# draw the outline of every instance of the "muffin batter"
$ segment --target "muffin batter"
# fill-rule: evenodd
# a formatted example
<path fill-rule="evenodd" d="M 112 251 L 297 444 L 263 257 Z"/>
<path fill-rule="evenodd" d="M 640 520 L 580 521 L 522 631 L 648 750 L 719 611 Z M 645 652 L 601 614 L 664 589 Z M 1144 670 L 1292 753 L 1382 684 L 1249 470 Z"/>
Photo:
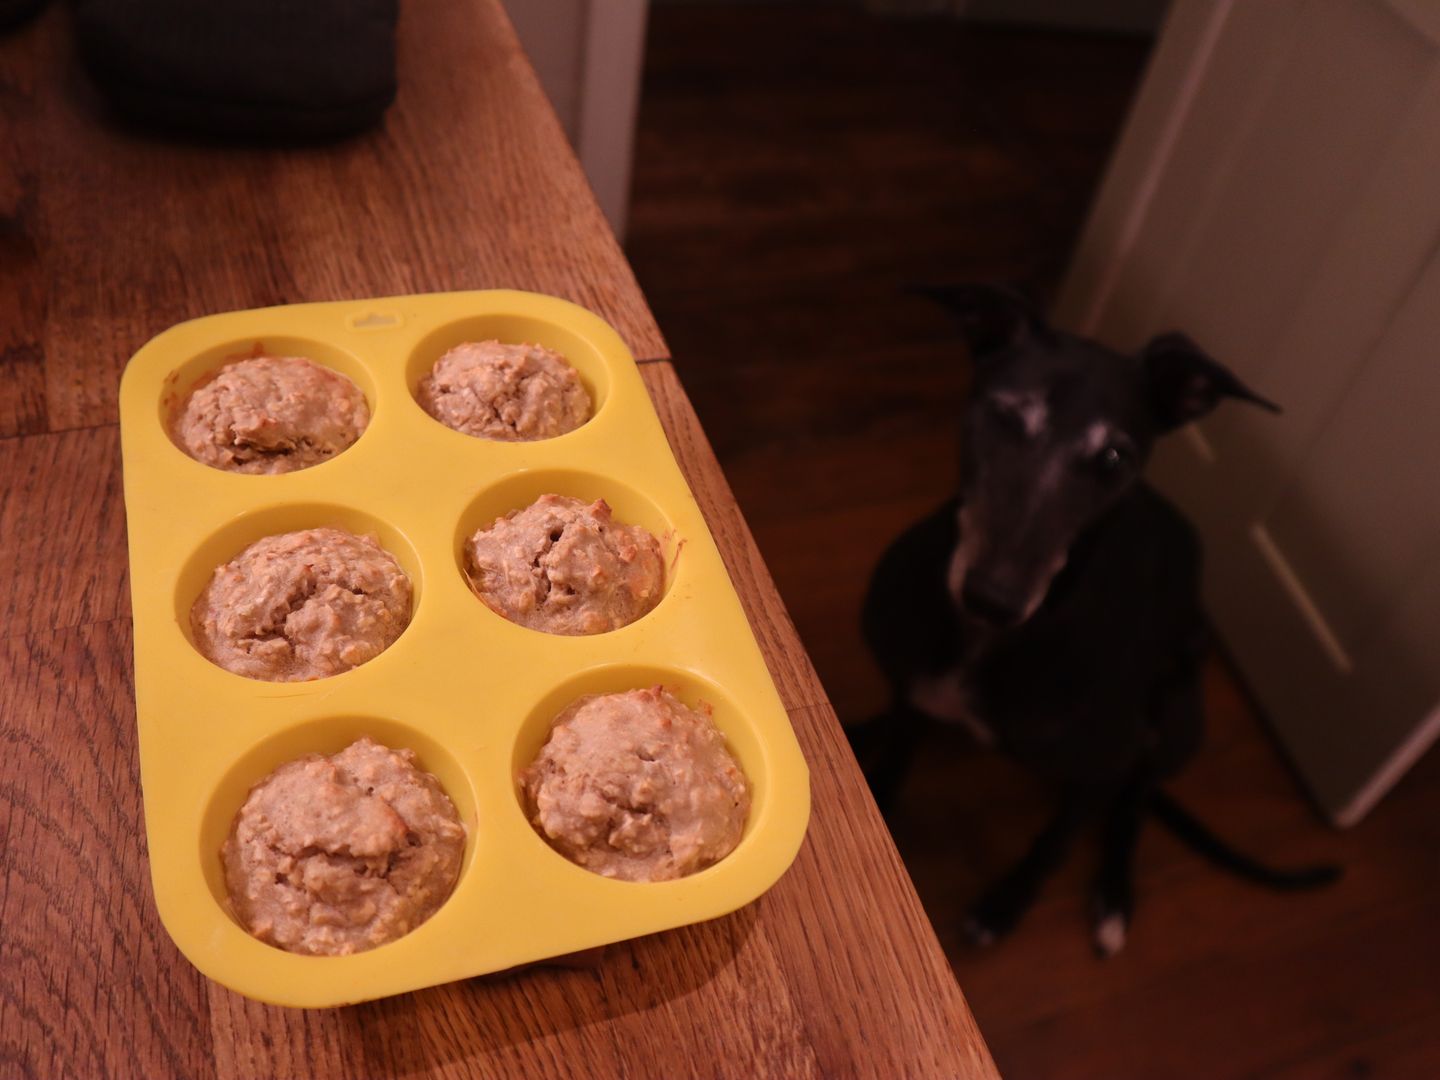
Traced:
<path fill-rule="evenodd" d="M 554 437 L 578 428 L 589 418 L 592 402 L 577 373 L 559 354 L 535 344 L 505 344 L 494 340 L 463 344 L 446 352 L 418 386 L 417 399 L 426 412 L 447 426 L 471 436 L 508 441 L 529 441 Z"/>
<path fill-rule="evenodd" d="M 370 949 L 405 935 L 432 916 L 455 888 L 466 834 L 453 805 L 433 776 L 416 768 L 412 750 L 391 750 L 364 736 L 334 756 L 309 755 L 283 765 L 253 787 L 221 852 L 232 910 L 245 928 L 263 941 L 292 952 L 316 955 L 342 955 Z"/>
<path fill-rule="evenodd" d="M 334 675 L 371 660 L 396 640 L 410 622 L 411 583 L 393 557 L 373 539 L 330 528 L 317 528 L 267 537 L 251 545 L 216 571 L 191 609 L 194 642 L 203 655 L 225 669 L 250 678 L 272 681 L 302 681 Z"/>
<path fill-rule="evenodd" d="M 544 748 L 519 778 L 532 823 L 554 848 L 578 864 L 604 876 L 633 881 L 657 881 L 687 876 L 728 856 L 739 841 L 751 806 L 748 784 L 707 713 L 689 709 L 662 686 L 582 698 L 561 713 Z"/>
<path fill-rule="evenodd" d="M 663 593 L 664 569 L 659 542 L 645 529 L 613 522 L 609 506 L 602 500 L 589 505 L 580 500 L 547 493 L 526 508 L 511 513 L 475 533 L 465 545 L 466 570 L 473 589 L 494 611 L 521 625 L 555 634 L 582 635 L 601 633 L 627 625 L 653 609 Z"/>
<path fill-rule="evenodd" d="M 256 474 L 278 474 L 306 468 L 332 458 L 353 444 L 369 425 L 369 408 L 359 388 L 345 376 L 302 357 L 257 356 L 230 362 L 192 391 L 174 420 L 173 437 L 182 450 L 200 462 L 227 471 Z"/>

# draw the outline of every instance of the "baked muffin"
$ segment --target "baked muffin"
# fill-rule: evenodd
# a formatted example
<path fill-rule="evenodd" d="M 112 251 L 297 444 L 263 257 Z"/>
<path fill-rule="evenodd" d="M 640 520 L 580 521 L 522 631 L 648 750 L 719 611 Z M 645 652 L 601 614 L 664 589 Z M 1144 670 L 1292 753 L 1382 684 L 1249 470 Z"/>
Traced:
<path fill-rule="evenodd" d="M 547 493 L 525 508 L 508 514 L 472 535 L 465 545 L 465 569 L 474 592 L 497 613 L 524 626 L 554 634 L 583 636 L 621 628 L 649 612 L 662 597 L 665 571 L 659 541 L 644 528 L 617 523 L 603 500 L 588 504 L 579 499 Z"/>
<path fill-rule="evenodd" d="M 534 344 L 507 344 L 494 340 L 461 344 L 445 353 L 418 385 L 417 400 L 427 413 L 448 427 L 472 436 L 503 441 L 531 441 L 558 436 L 581 426 L 590 416 L 591 400 L 575 369 L 558 353 Z"/>
<path fill-rule="evenodd" d="M 560 714 L 544 747 L 518 779 L 533 826 L 556 850 L 579 865 L 604 876 L 633 881 L 657 881 L 683 877 L 718 862 L 734 849 L 741 837 L 750 808 L 749 785 L 707 712 L 688 708 L 663 687 L 658 687 L 580 698 Z"/>
<path fill-rule="evenodd" d="M 221 854 L 231 907 L 241 924 L 258 939 L 291 952 L 316 955 L 343 955 L 373 948 L 409 933 L 436 912 L 455 888 L 463 855 L 466 830 L 436 778 L 416 767 L 413 751 L 389 749 L 364 736 L 334 756 L 309 755 L 283 765 L 253 787 L 237 815 Z"/>
<path fill-rule="evenodd" d="M 371 415 L 364 396 L 351 379 L 302 357 L 257 356 L 231 361 L 194 388 L 175 414 L 171 437 L 191 457 L 216 469 L 249 474 L 277 474 L 307 468 L 332 458 L 352 445 L 366 429 Z"/>
<path fill-rule="evenodd" d="M 267 537 L 255 542 L 217 570 L 190 610 L 194 641 L 201 654 L 225 669 L 249 678 L 272 681 L 303 681 L 337 674 L 373 659 L 399 637 L 410 620 L 412 590 L 410 581 L 393 556 L 374 539 L 331 528 L 316 528 Z"/>

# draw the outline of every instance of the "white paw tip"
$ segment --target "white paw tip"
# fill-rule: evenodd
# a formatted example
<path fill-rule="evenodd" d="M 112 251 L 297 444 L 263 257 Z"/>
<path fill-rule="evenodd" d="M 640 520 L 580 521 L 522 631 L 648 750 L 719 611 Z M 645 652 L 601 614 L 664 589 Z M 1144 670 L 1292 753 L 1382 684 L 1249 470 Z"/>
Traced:
<path fill-rule="evenodd" d="M 1094 941 L 1097 949 L 1102 956 L 1110 957 L 1122 950 L 1126 942 L 1127 926 L 1125 917 L 1117 912 L 1106 916 L 1095 926 Z"/>

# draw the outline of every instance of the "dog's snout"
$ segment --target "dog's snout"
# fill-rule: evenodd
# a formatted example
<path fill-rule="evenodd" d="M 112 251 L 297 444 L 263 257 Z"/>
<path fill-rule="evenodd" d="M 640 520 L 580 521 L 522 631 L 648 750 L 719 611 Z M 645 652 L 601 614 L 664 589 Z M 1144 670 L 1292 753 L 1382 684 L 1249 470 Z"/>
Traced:
<path fill-rule="evenodd" d="M 1020 621 L 1025 611 L 1026 599 L 1020 593 L 995 580 L 982 578 L 972 574 L 966 580 L 961 592 L 961 598 L 964 608 L 974 617 L 997 626 L 1010 626 Z"/>

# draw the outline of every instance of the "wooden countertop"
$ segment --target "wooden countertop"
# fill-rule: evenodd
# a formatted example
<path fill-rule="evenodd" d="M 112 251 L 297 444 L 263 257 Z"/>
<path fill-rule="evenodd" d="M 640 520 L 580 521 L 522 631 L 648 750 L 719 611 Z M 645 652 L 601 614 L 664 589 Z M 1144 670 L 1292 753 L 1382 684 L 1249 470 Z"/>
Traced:
<path fill-rule="evenodd" d="M 412 0 L 400 26 L 401 95 L 379 132 L 328 147 L 285 151 L 172 144 L 111 125 L 75 63 L 68 9 L 57 6 L 0 41 L 0 484 L 0 828 L 0 1073 L 88 1076 L 995 1076 L 992 1062 L 808 660 L 671 366 L 664 342 L 496 0 Z M 575 299 L 615 324 L 638 358 L 667 432 L 724 555 L 812 769 L 814 816 L 794 868 L 762 899 L 727 918 L 614 946 L 590 966 L 534 968 L 327 1012 L 264 1007 L 207 982 L 179 955 L 157 920 L 149 885 L 136 754 L 125 541 L 115 404 L 120 369 L 142 342 L 176 321 L 218 311 L 290 302 L 494 286 L 532 289 Z"/>

